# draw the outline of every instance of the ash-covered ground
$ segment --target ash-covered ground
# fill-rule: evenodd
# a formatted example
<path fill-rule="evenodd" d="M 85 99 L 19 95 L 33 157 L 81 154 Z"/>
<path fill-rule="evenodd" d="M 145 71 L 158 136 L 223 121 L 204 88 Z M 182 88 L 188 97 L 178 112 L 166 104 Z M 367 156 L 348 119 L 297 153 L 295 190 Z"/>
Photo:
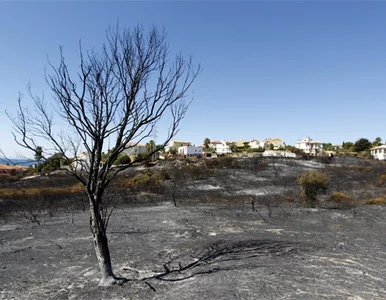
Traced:
<path fill-rule="evenodd" d="M 298 172 L 294 165 L 275 166 L 275 173 L 279 170 L 282 181 L 272 180 L 278 176 L 266 169 L 258 176 L 233 169 L 227 178 L 200 180 L 180 191 L 177 208 L 167 198 L 138 206 L 121 204 L 115 211 L 108 230 L 110 247 L 115 273 L 130 279 L 125 285 L 106 288 L 98 288 L 99 274 L 90 234 L 88 213 L 80 210 L 73 212 L 58 211 L 52 216 L 44 216 L 40 226 L 21 218 L 15 213 L 0 224 L 0 299 L 386 299 L 386 239 L 384 233 L 386 226 L 385 206 L 369 205 L 358 206 L 348 209 L 305 208 L 298 205 L 269 205 L 257 201 L 253 211 L 249 201 L 234 204 L 229 201 L 206 203 L 185 199 L 194 188 L 205 193 L 217 192 L 216 197 L 235 195 L 253 196 L 269 195 L 272 200 L 288 190 L 294 195 L 296 187 L 289 178 L 296 178 Z M 321 165 L 311 163 L 303 168 L 325 168 Z"/>

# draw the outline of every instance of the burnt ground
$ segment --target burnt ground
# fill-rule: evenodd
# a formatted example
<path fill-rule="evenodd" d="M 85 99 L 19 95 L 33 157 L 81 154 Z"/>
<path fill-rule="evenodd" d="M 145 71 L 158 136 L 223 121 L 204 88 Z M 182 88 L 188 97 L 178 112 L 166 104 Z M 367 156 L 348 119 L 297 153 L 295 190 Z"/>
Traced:
<path fill-rule="evenodd" d="M 102 288 L 96 286 L 99 280 L 97 264 L 93 251 L 87 212 L 77 211 L 73 213 L 57 212 L 52 216 L 44 216 L 42 225 L 38 226 L 21 218 L 8 216 L 7 222 L 0 225 L 0 299 L 386 299 L 386 239 L 384 233 L 386 226 L 386 211 L 384 206 L 361 206 L 344 210 L 290 206 L 269 207 L 259 204 L 254 212 L 248 204 L 214 203 L 207 204 L 181 201 L 176 208 L 168 201 L 159 201 L 141 206 L 121 205 L 115 212 L 109 228 L 110 246 L 115 273 L 130 279 L 125 285 Z M 244 190 L 246 195 L 266 193 L 270 185 L 275 193 L 279 188 L 265 177 L 257 180 L 265 190 L 247 189 L 246 180 L 237 181 L 239 186 L 234 193 Z M 195 182 L 197 189 L 223 189 L 222 185 L 204 182 Z M 236 171 L 231 176 L 241 177 Z M 320 168 L 319 164 L 306 166 Z"/>

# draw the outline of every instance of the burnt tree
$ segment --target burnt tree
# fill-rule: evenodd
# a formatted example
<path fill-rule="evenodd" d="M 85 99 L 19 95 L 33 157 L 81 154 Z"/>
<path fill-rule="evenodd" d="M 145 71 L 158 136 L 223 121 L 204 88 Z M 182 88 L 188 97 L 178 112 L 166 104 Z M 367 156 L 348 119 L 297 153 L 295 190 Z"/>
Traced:
<path fill-rule="evenodd" d="M 53 95 L 49 101 L 42 96 L 34 96 L 29 88 L 29 95 L 33 101 L 34 106 L 30 108 L 22 106 L 22 96 L 18 98 L 19 108 L 16 115 L 8 114 L 14 125 L 14 137 L 17 143 L 37 154 L 37 145 L 46 145 L 56 153 L 61 153 L 65 159 L 73 161 L 68 171 L 84 185 L 89 203 L 90 211 L 90 225 L 95 251 L 101 274 L 100 286 L 107 286 L 124 281 L 114 275 L 111 260 L 106 232 L 113 208 L 105 192 L 118 173 L 131 165 L 114 166 L 113 163 L 123 151 L 151 137 L 155 126 L 162 117 L 170 117 L 170 126 L 162 145 L 164 147 L 178 131 L 179 124 L 185 115 L 190 102 L 185 99 L 188 91 L 200 71 L 200 66 L 193 66 L 191 58 L 186 60 L 180 54 L 170 60 L 165 34 L 152 27 L 147 34 L 140 26 L 133 29 L 121 29 L 117 26 L 107 30 L 105 43 L 99 52 L 94 50 L 84 52 L 80 46 L 79 71 L 75 74 L 71 71 L 60 48 L 60 62 L 57 67 L 50 63 L 51 72 L 46 74 L 46 80 Z M 58 130 L 54 125 L 58 116 L 69 126 L 66 132 L 62 129 Z M 110 140 L 112 148 L 108 152 L 107 157 L 102 155 Z M 158 147 L 149 151 L 148 158 L 157 151 Z"/>

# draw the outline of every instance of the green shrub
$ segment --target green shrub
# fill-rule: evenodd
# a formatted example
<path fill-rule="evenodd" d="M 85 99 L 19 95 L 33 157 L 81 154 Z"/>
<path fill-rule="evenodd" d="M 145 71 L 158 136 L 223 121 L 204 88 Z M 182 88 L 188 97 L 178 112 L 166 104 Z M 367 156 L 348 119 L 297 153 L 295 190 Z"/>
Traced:
<path fill-rule="evenodd" d="M 128 164 L 132 161 L 131 160 L 129 156 L 125 153 L 120 153 L 118 157 L 114 163 L 115 165 Z"/>
<path fill-rule="evenodd" d="M 301 173 L 297 180 L 302 190 L 301 197 L 312 207 L 314 207 L 316 203 L 316 197 L 319 192 L 326 189 L 328 185 L 328 176 L 321 172 L 313 170 L 314 171 L 307 171 Z"/>
<path fill-rule="evenodd" d="M 164 175 L 159 172 L 153 172 L 147 171 L 144 173 L 137 174 L 128 180 L 124 181 L 124 186 L 134 191 L 138 191 L 149 190 L 157 187 L 161 185 Z"/>

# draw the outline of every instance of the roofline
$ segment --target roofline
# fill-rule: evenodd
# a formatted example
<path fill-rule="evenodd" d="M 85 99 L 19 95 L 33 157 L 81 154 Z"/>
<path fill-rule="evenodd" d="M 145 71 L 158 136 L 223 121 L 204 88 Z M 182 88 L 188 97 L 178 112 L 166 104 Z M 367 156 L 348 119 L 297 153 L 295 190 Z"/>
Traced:
<path fill-rule="evenodd" d="M 371 148 L 369 149 L 371 150 L 382 149 L 386 149 L 386 144 L 378 146 Z"/>

